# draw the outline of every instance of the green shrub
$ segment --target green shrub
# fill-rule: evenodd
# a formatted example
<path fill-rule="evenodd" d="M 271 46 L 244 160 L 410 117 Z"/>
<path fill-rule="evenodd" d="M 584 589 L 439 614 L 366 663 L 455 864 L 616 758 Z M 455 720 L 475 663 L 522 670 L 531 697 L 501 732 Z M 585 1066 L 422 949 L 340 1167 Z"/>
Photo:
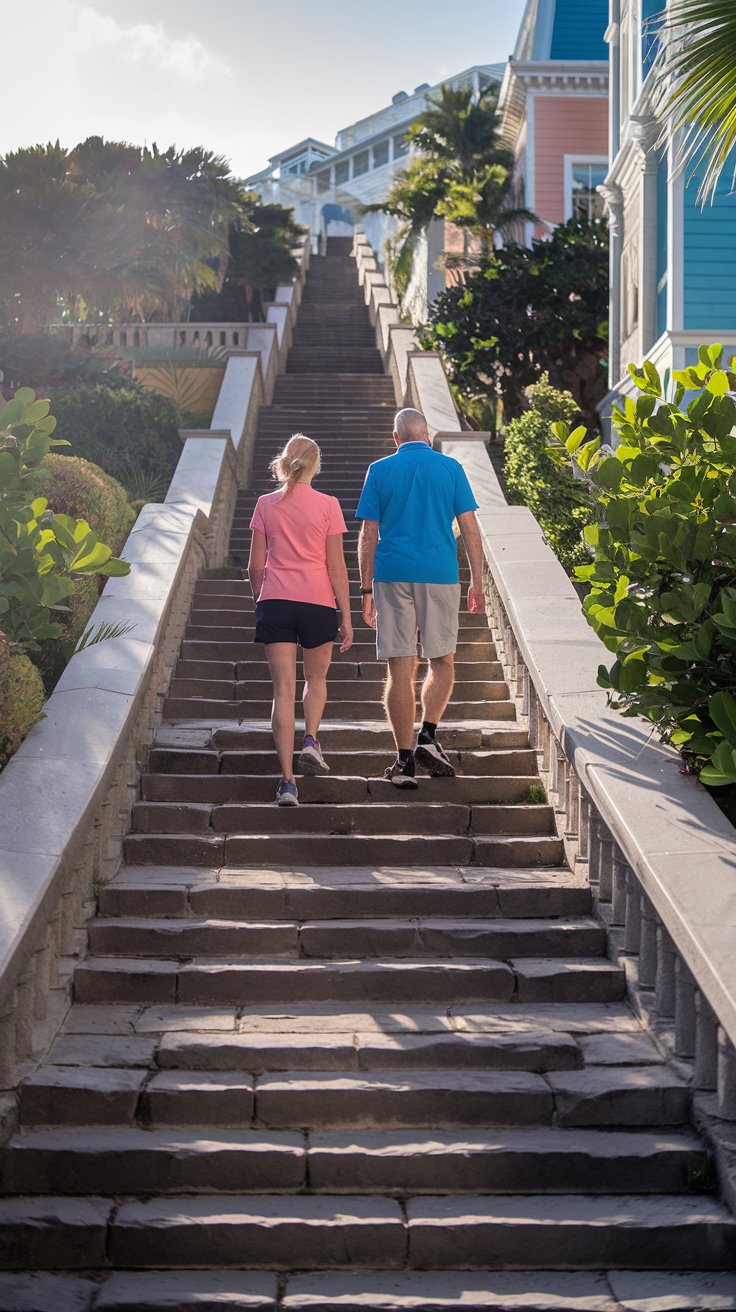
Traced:
<path fill-rule="evenodd" d="M 67 456 L 51 453 L 44 458 L 43 466 L 52 475 L 44 489 L 56 512 L 85 519 L 93 530 L 110 545 L 115 554 L 119 553 L 135 521 L 135 512 L 122 485 L 98 466 L 78 456 Z"/>
<path fill-rule="evenodd" d="M 16 648 L 0 632 L 0 770 L 18 748 L 33 724 L 41 718 L 44 701 L 44 690 L 40 674 L 28 657 Z"/>
<path fill-rule="evenodd" d="M 125 470 L 132 466 L 145 473 L 170 480 L 181 452 L 177 412 L 172 402 L 156 393 L 137 386 L 113 388 L 101 384 L 77 386 L 55 392 L 53 400 L 59 435 L 72 443 L 75 453 L 93 462 L 125 484 Z"/>
<path fill-rule="evenodd" d="M 509 423 L 505 432 L 504 455 L 504 473 L 511 503 L 527 505 L 542 528 L 549 544 L 566 570 L 571 573 L 575 566 L 590 558 L 582 539 L 582 530 L 590 518 L 591 499 L 585 483 L 573 477 L 570 469 L 554 463 L 547 453 L 550 425 L 556 422 L 570 423 L 578 413 L 578 408 L 570 392 L 557 391 L 545 373 L 538 384 L 526 389 L 529 408 L 525 414 Z"/>
<path fill-rule="evenodd" d="M 86 521 L 49 510 L 48 499 L 37 494 L 52 477 L 41 466 L 51 447 L 62 443 L 52 437 L 56 421 L 49 413 L 49 400 L 37 400 L 31 388 L 20 389 L 0 412 L 0 623 L 7 639 L 28 651 L 37 651 L 41 642 L 63 636 L 62 618 L 68 615 L 67 599 L 73 596 L 83 580 L 98 575 L 126 575 L 130 570 L 128 563 L 116 558 Z"/>
<path fill-rule="evenodd" d="M 683 754 L 688 769 L 698 770 L 703 783 L 721 787 L 736 782 L 736 539 L 736 401 L 726 392 L 736 390 L 735 357 L 729 369 L 722 369 L 723 349 L 701 346 L 698 366 L 676 373 L 673 400 L 666 400 L 658 373 L 649 360 L 642 368 L 629 370 L 642 395 L 613 410 L 613 424 L 621 442 L 613 453 L 596 438 L 586 441 L 584 428 L 571 433 L 565 423 L 554 424 L 551 456 L 562 465 L 571 455 L 588 480 L 595 500 L 593 522 L 584 530 L 593 561 L 575 571 L 591 587 L 583 605 L 589 622 L 616 658 L 612 668 L 600 667 L 598 682 L 609 690 L 609 701 L 626 715 L 644 714 Z M 698 392 L 686 405 L 687 389 Z"/>

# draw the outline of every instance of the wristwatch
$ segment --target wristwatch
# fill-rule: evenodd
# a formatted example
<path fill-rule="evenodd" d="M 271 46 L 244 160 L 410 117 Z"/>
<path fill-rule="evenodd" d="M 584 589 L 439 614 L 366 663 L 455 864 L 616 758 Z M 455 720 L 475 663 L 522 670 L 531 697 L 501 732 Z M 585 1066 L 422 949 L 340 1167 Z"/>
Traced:
<path fill-rule="evenodd" d="M 367 588 L 361 588 L 361 595 L 372 595 L 373 591 L 372 587 Z"/>

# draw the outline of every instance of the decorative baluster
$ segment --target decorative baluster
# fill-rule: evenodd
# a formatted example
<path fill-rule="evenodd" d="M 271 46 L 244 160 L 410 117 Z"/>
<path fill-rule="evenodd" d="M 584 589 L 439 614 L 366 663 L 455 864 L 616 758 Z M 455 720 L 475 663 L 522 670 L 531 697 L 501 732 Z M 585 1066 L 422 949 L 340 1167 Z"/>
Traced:
<path fill-rule="evenodd" d="M 736 1051 L 731 1041 L 721 1026 L 718 1026 L 718 1072 L 717 1081 L 718 1103 L 718 1115 L 727 1120 L 736 1121 Z"/>
<path fill-rule="evenodd" d="M 656 914 L 648 897 L 642 893 L 640 907 L 640 937 L 639 948 L 638 981 L 640 989 L 652 990 L 655 986 L 657 966 L 657 919 Z"/>
<path fill-rule="evenodd" d="M 612 885 L 612 902 L 611 924 L 615 926 L 624 926 L 626 922 L 626 905 L 628 864 L 620 850 L 616 845 L 613 854 Z"/>
<path fill-rule="evenodd" d="M 713 1011 L 701 991 L 696 988 L 695 997 L 696 1023 L 694 1077 L 695 1087 L 707 1090 L 716 1090 L 718 1079 L 718 1061 L 717 1024 Z"/>
<path fill-rule="evenodd" d="M 624 951 L 635 956 L 639 951 L 641 932 L 641 893 L 637 878 L 632 870 L 627 867 L 626 878 L 626 902 L 624 936 Z"/>
<path fill-rule="evenodd" d="M 587 794 L 581 785 L 580 790 L 579 846 L 578 850 L 581 860 L 587 861 L 589 857 L 589 832 L 591 809 L 590 801 Z"/>
<path fill-rule="evenodd" d="M 675 966 L 676 954 L 670 935 L 661 923 L 657 929 L 657 972 L 655 986 L 655 1005 L 659 1018 L 670 1018 L 675 1016 Z"/>
<path fill-rule="evenodd" d="M 693 978 L 683 959 L 678 956 L 676 960 L 675 975 L 675 1055 L 685 1058 L 692 1058 L 695 1053 L 696 1015 L 695 1006 L 695 986 Z"/>
<path fill-rule="evenodd" d="M 606 825 L 601 822 L 601 834 L 600 838 L 601 852 L 599 867 L 599 887 L 598 894 L 600 902 L 608 904 L 612 901 L 613 868 L 615 845 L 612 837 Z"/>

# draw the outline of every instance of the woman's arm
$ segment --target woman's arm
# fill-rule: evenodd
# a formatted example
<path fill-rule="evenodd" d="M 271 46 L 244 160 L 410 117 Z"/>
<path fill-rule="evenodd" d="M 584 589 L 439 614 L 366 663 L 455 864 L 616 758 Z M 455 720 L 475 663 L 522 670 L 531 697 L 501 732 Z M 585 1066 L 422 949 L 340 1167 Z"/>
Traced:
<path fill-rule="evenodd" d="M 343 547 L 343 534 L 329 534 L 326 539 L 326 560 L 328 573 L 341 616 L 340 635 L 342 640 L 340 649 L 343 653 L 349 649 L 353 640 L 353 628 L 351 618 L 348 576 Z"/>
<path fill-rule="evenodd" d="M 248 575 L 254 599 L 258 599 L 261 590 L 265 569 L 267 552 L 266 535 L 258 529 L 253 529 L 252 533 L 248 565 Z"/>

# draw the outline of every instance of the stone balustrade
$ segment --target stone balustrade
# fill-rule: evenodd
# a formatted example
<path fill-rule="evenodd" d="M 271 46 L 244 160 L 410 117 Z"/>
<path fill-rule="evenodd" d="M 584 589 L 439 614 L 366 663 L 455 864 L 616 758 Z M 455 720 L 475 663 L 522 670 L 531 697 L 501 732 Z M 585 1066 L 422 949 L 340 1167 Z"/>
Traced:
<path fill-rule="evenodd" d="M 490 625 L 511 687 L 518 697 L 521 723 L 527 726 L 557 817 L 570 868 L 589 882 L 598 914 L 607 929 L 610 954 L 624 965 L 632 1004 L 663 1047 L 689 1074 L 695 1094 L 695 1110 L 722 1164 L 728 1161 L 727 1141 L 718 1132 L 719 1120 L 736 1121 L 736 834 L 708 791 L 681 773 L 679 754 L 658 744 L 645 720 L 623 718 L 610 708 L 596 681 L 597 668 L 612 658 L 585 620 L 577 593 L 527 507 L 509 507 L 485 447 L 489 434 L 462 432 L 440 361 L 432 354 L 406 348 L 395 305 L 383 298 L 375 303 L 377 333 L 388 371 L 395 378 L 397 403 L 416 405 L 427 417 L 434 445 L 462 462 L 480 505 L 478 516 L 484 547 Z M 359 268 L 372 269 L 370 247 L 358 233 L 355 250 Z M 736 1188 L 726 1168 L 723 1183 L 735 1203 Z"/>
<path fill-rule="evenodd" d="M 85 923 L 93 909 L 97 889 L 118 867 L 141 772 L 160 717 L 199 573 L 225 563 L 237 487 L 247 481 L 260 406 L 271 394 L 275 375 L 283 366 L 309 257 L 307 245 L 298 251 L 301 274 L 293 288 L 280 289 L 272 324 L 243 326 L 261 335 L 259 349 L 230 351 L 211 430 L 188 434 L 164 503 L 144 506 L 120 554 L 133 565 L 128 577 L 109 579 L 90 622 L 132 625 L 125 636 L 90 647 L 73 656 L 45 707 L 45 714 L 0 775 L 0 1089 L 11 1091 L 0 1099 L 0 1139 L 12 1129 L 15 1109 L 14 1087 L 58 1027 L 68 1003 L 73 966 L 86 947 Z"/>

